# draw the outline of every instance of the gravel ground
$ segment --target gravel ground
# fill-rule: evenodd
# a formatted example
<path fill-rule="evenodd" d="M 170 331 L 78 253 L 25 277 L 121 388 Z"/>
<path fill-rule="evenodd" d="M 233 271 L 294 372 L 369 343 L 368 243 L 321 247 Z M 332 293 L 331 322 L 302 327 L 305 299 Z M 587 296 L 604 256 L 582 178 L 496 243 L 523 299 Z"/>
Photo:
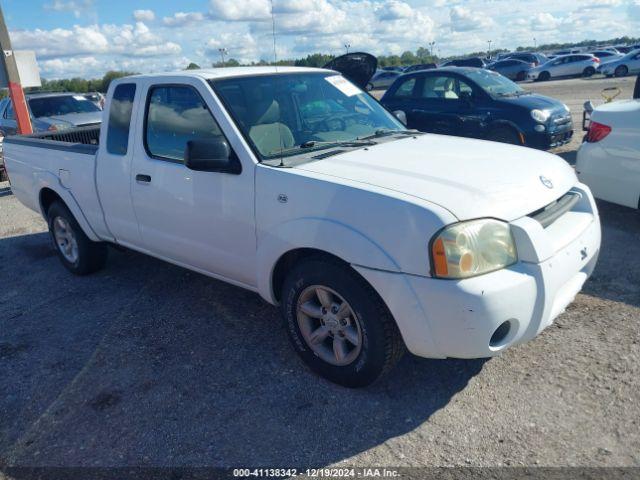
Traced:
<path fill-rule="evenodd" d="M 499 466 L 503 465 L 586 466 L 640 466 L 640 213 L 602 202 L 603 248 L 596 272 L 566 313 L 536 339 L 490 360 L 427 360 L 406 355 L 389 377 L 369 389 L 354 391 L 331 385 L 308 372 L 290 348 L 277 311 L 254 294 L 136 253 L 111 250 L 107 268 L 94 276 L 77 278 L 64 271 L 50 246 L 43 220 L 20 205 L 4 182 L 0 192 L 0 464 L 31 466 L 310 466 Z M 531 86 L 557 94 L 566 91 L 569 106 L 597 96 L 600 86 L 588 94 L 574 92 L 576 80 Z"/>

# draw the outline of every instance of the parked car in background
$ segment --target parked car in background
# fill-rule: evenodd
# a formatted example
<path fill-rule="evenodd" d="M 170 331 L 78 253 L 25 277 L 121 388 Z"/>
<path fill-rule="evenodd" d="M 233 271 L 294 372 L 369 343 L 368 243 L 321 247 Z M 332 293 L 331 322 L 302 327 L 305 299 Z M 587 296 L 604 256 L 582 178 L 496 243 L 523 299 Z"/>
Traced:
<path fill-rule="evenodd" d="M 512 80 L 523 81 L 527 79 L 527 74 L 530 69 L 534 67 L 534 64 L 515 59 L 510 58 L 498 61 L 488 66 L 488 69 L 499 73 L 504 76 Z"/>
<path fill-rule="evenodd" d="M 482 59 L 478 57 L 470 57 L 468 58 L 464 58 L 451 60 L 440 66 L 445 67 L 454 66 L 463 67 L 467 67 L 486 68 L 486 62 Z"/>
<path fill-rule="evenodd" d="M 616 51 L 606 50 L 597 50 L 590 53 L 600 59 L 602 64 L 610 61 L 618 59 L 623 57 L 624 55 Z"/>
<path fill-rule="evenodd" d="M 603 63 L 597 71 L 609 77 L 613 76 L 620 77 L 640 72 L 640 49 L 636 49 L 628 53 L 622 57 L 609 62 Z"/>
<path fill-rule="evenodd" d="M 447 67 L 434 70 L 422 71 L 403 75 L 390 87 L 380 101 L 387 109 L 405 117 L 408 127 L 426 132 L 478 138 L 542 149 L 547 149 L 570 142 L 573 132 L 573 124 L 569 108 L 558 100 L 525 91 L 518 85 L 497 73 L 484 69 L 457 67 Z"/>
<path fill-rule="evenodd" d="M 382 67 L 381 69 L 382 71 L 393 72 L 401 72 L 403 71 L 403 67 L 399 66 L 388 66 L 386 67 Z"/>
<path fill-rule="evenodd" d="M 385 89 L 389 87 L 403 72 L 394 71 L 378 70 L 369 81 L 366 87 L 367 90 L 381 89 Z"/>
<path fill-rule="evenodd" d="M 555 78 L 582 76 L 589 77 L 596 73 L 597 69 L 600 65 L 600 60 L 592 54 L 570 54 L 557 57 L 546 63 L 533 68 L 528 73 L 528 79 L 536 81 L 546 81 Z"/>
<path fill-rule="evenodd" d="M 74 127 L 99 125 L 102 117 L 100 108 L 82 94 L 72 93 L 31 93 L 24 96 L 29 110 L 32 126 L 34 132 L 51 131 L 59 131 Z M 0 136 L 5 136 L 17 134 L 17 125 L 12 104 L 8 97 L 0 101 Z"/>
<path fill-rule="evenodd" d="M 4 150 L 15 197 L 44 217 L 61 264 L 75 275 L 88 274 L 105 267 L 109 244 L 121 245 L 252 291 L 281 310 L 285 327 L 273 331 L 287 333 L 297 354 L 313 371 L 334 382 L 351 387 L 367 386 L 393 367 L 405 350 L 429 358 L 486 358 L 532 339 L 553 322 L 573 300 L 595 268 L 601 241 L 599 213 L 588 187 L 579 183 L 572 168 L 559 157 L 530 149 L 409 131 L 367 94 L 334 71 L 291 67 L 242 67 L 143 75 L 114 80 L 109 87 L 103 127 L 7 138 Z M 482 75 L 507 80 L 492 72 L 477 70 Z M 99 144 L 87 144 L 89 131 Z M 419 76 L 436 70 L 408 74 Z"/>
<path fill-rule="evenodd" d="M 582 50 L 578 48 L 573 48 L 575 49 L 569 49 L 552 52 L 555 57 L 567 55 L 572 54 L 577 54 L 582 52 Z"/>
<path fill-rule="evenodd" d="M 102 110 L 104 108 L 104 104 L 105 100 L 104 95 L 98 92 L 90 92 L 82 95 L 88 100 L 95 104 L 96 106 Z"/>
<path fill-rule="evenodd" d="M 597 107 L 591 112 L 588 132 L 577 154 L 576 172 L 580 181 L 589 185 L 595 197 L 611 202 L 633 208 L 640 208 L 640 98 L 606 103 Z"/>
<path fill-rule="evenodd" d="M 404 69 L 403 73 L 409 73 L 414 71 L 432 69 L 437 67 L 438 66 L 434 63 L 428 63 L 424 64 L 418 64 L 409 66 Z"/>
<path fill-rule="evenodd" d="M 507 54 L 505 58 L 521 60 L 527 63 L 533 64 L 533 66 L 537 66 L 541 64 L 545 63 L 550 60 L 548 57 L 539 53 L 519 52 L 517 53 L 513 53 Z"/>

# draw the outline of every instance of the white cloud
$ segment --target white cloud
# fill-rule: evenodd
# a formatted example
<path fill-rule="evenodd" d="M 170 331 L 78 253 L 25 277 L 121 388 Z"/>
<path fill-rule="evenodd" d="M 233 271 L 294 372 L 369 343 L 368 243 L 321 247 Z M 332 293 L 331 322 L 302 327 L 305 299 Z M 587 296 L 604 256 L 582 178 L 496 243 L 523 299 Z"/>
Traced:
<path fill-rule="evenodd" d="M 148 10 L 140 9 L 141 10 L 136 10 L 133 12 L 133 16 L 134 20 L 144 22 L 151 22 L 155 20 L 155 14 L 152 10 Z"/>
<path fill-rule="evenodd" d="M 561 23 L 561 21 L 549 13 L 537 13 L 531 20 L 531 29 L 537 31 L 545 31 L 554 30 L 558 28 Z"/>
<path fill-rule="evenodd" d="M 210 12 L 212 16 L 223 20 L 240 21 L 257 21 L 266 20 L 271 18 L 271 5 L 269 0 L 210 0 Z"/>
<path fill-rule="evenodd" d="M 198 12 L 176 12 L 173 16 L 169 17 L 164 17 L 163 20 L 164 25 L 171 27 L 180 27 L 203 21 L 205 18 L 205 14 Z"/>
<path fill-rule="evenodd" d="M 629 2 L 627 9 L 628 15 L 631 20 L 635 22 L 640 22 L 640 0 L 633 0 Z"/>
<path fill-rule="evenodd" d="M 44 5 L 44 8 L 47 9 L 62 12 L 71 12 L 77 18 L 79 18 L 88 11 L 92 9 L 94 5 L 94 0 L 53 0 L 53 2 Z"/>
<path fill-rule="evenodd" d="M 465 32 L 490 28 L 494 25 L 494 21 L 483 13 L 471 10 L 462 6 L 453 6 L 450 11 L 451 30 L 455 32 Z"/>
<path fill-rule="evenodd" d="M 388 20 L 396 20 L 406 18 L 410 18 L 415 15 L 414 11 L 411 6 L 406 3 L 396 0 L 391 0 L 385 4 L 380 8 L 378 17 L 383 21 Z"/>

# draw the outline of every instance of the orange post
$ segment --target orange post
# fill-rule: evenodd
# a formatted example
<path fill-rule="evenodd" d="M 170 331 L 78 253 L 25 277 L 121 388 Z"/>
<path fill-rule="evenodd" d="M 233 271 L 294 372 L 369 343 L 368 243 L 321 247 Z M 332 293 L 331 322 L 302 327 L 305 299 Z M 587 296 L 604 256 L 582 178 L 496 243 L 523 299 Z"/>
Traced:
<path fill-rule="evenodd" d="M 0 8 L 0 48 L 2 52 L 0 56 L 2 59 L 2 66 L 5 71 L 10 95 L 17 121 L 17 129 L 19 134 L 30 134 L 33 132 L 29 114 L 23 90 L 21 86 L 17 64 L 11 44 L 7 26 L 5 22 L 1 7 Z"/>

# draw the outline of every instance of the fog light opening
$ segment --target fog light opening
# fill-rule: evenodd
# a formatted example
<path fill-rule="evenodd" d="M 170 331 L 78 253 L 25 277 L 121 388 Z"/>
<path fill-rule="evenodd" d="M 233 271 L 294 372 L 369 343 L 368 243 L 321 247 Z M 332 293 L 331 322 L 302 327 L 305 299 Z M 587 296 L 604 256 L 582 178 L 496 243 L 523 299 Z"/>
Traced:
<path fill-rule="evenodd" d="M 509 334 L 511 330 L 511 322 L 507 320 L 500 325 L 494 332 L 490 340 L 489 345 L 490 347 L 495 348 L 500 347 Z"/>

